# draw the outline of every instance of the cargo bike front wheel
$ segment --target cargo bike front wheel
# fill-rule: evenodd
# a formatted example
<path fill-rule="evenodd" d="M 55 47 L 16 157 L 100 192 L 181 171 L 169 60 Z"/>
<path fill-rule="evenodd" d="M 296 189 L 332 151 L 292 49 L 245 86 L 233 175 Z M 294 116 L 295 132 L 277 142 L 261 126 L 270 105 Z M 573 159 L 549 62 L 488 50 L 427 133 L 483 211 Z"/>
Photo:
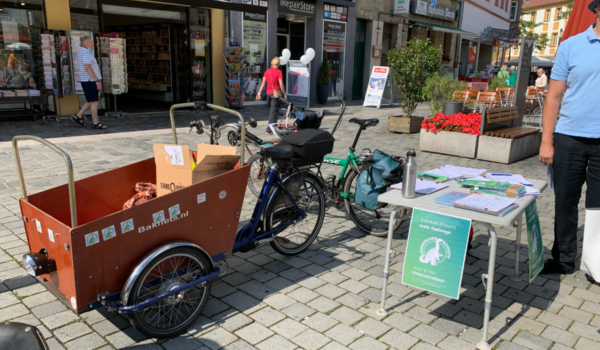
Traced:
<path fill-rule="evenodd" d="M 177 247 L 166 251 L 155 257 L 141 272 L 135 282 L 127 301 L 127 305 L 134 305 L 144 301 L 164 294 L 212 272 L 213 268 L 207 256 L 198 250 L 190 247 Z M 190 288 L 173 295 L 139 311 L 129 314 L 130 321 L 137 330 L 151 338 L 165 338 L 175 336 L 181 333 L 193 323 L 202 311 L 210 295 L 211 283 L 207 282 Z"/>

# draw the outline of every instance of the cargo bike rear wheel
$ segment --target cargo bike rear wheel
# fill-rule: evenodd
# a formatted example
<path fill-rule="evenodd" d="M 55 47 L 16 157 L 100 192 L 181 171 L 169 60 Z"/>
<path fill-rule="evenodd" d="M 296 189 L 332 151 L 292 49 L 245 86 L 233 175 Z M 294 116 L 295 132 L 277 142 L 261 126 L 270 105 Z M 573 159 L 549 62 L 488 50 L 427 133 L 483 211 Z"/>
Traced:
<path fill-rule="evenodd" d="M 155 257 L 141 272 L 135 282 L 127 301 L 127 305 L 134 305 L 166 293 L 203 276 L 209 275 L 213 271 L 212 263 L 207 256 L 197 249 L 190 247 L 177 247 L 166 251 Z M 130 323 L 140 332 L 151 338 L 165 338 L 175 336 L 185 331 L 197 318 L 201 313 L 210 295 L 211 283 L 207 282 L 190 288 L 155 303 L 141 310 L 129 314 Z"/>

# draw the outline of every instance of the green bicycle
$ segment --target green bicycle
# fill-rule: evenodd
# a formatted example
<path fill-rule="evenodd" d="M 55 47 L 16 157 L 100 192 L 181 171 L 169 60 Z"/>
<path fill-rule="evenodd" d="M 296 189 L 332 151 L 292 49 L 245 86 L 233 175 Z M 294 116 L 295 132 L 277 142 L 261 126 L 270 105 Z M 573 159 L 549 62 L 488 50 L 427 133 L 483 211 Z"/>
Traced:
<path fill-rule="evenodd" d="M 356 190 L 356 180 L 361 172 L 362 162 L 370 157 L 372 153 L 367 149 L 356 155 L 356 146 L 363 131 L 370 127 L 378 125 L 379 119 L 364 119 L 352 118 L 349 122 L 360 126 L 346 158 L 339 158 L 325 157 L 322 163 L 339 166 L 341 170 L 338 176 L 331 174 L 325 179 L 322 175 L 319 166 L 316 174 L 324 190 L 328 204 L 335 203 L 336 208 L 340 209 L 344 204 L 350 218 L 360 230 L 375 236 L 386 236 L 388 231 L 388 223 L 392 208 L 386 205 L 381 205 L 374 210 L 367 209 L 353 201 Z M 260 189 L 265 178 L 261 169 L 269 169 L 273 163 L 271 159 L 263 157 L 257 154 L 256 158 L 249 162 L 252 166 L 249 177 L 249 186 L 253 193 L 255 188 Z M 332 131 L 333 135 L 338 128 L 345 110 L 345 104 L 340 98 L 341 113 Z M 396 220 L 394 224 L 394 231 L 401 226 L 402 220 Z M 398 217 L 404 217 L 408 209 L 404 209 Z M 394 157 L 399 161 L 403 157 Z"/>

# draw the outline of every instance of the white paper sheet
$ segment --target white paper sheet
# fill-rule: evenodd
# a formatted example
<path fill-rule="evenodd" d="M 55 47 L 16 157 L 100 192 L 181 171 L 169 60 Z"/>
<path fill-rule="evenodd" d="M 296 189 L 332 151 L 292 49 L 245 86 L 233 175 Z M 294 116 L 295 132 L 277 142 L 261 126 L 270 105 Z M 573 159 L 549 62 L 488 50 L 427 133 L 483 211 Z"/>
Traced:
<path fill-rule="evenodd" d="M 547 165 L 547 172 L 548 182 L 551 189 L 554 194 L 554 190 L 553 173 L 553 169 L 551 165 Z"/>
<path fill-rule="evenodd" d="M 421 194 L 429 194 L 444 188 L 448 187 L 448 185 L 441 183 L 436 183 L 436 182 L 417 179 L 416 181 L 415 192 Z M 392 188 L 400 190 L 402 189 L 402 183 L 398 183 L 391 186 Z"/>
<path fill-rule="evenodd" d="M 182 150 L 181 146 L 163 146 L 165 147 L 165 151 L 168 153 L 171 158 L 171 164 L 174 165 L 184 165 L 183 153 Z"/>
<path fill-rule="evenodd" d="M 486 173 L 487 169 L 480 169 L 464 167 L 457 166 L 451 165 L 444 165 L 438 168 L 440 169 L 456 173 L 458 173 L 464 176 L 480 176 Z"/>
<path fill-rule="evenodd" d="M 514 199 L 500 197 L 488 195 L 485 195 L 474 193 L 463 198 L 453 203 L 467 207 L 481 210 L 485 210 L 491 212 L 499 212 L 501 211 L 510 205 L 515 203 Z"/>
<path fill-rule="evenodd" d="M 487 175 L 494 181 L 505 182 L 515 184 L 519 184 L 527 186 L 532 186 L 532 184 L 528 181 L 521 175 L 517 174 L 498 174 L 492 173 Z"/>

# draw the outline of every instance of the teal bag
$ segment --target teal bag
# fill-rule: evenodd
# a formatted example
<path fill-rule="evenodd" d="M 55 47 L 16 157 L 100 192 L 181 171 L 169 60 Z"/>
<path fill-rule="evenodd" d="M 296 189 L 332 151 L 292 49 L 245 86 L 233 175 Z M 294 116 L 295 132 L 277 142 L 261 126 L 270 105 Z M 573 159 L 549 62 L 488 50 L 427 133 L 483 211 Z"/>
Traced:
<path fill-rule="evenodd" d="M 386 187 L 386 184 L 380 172 L 371 167 L 362 171 L 356 181 L 356 189 L 354 201 L 360 205 L 367 209 L 375 210 L 378 205 L 378 195 L 384 191 Z"/>

